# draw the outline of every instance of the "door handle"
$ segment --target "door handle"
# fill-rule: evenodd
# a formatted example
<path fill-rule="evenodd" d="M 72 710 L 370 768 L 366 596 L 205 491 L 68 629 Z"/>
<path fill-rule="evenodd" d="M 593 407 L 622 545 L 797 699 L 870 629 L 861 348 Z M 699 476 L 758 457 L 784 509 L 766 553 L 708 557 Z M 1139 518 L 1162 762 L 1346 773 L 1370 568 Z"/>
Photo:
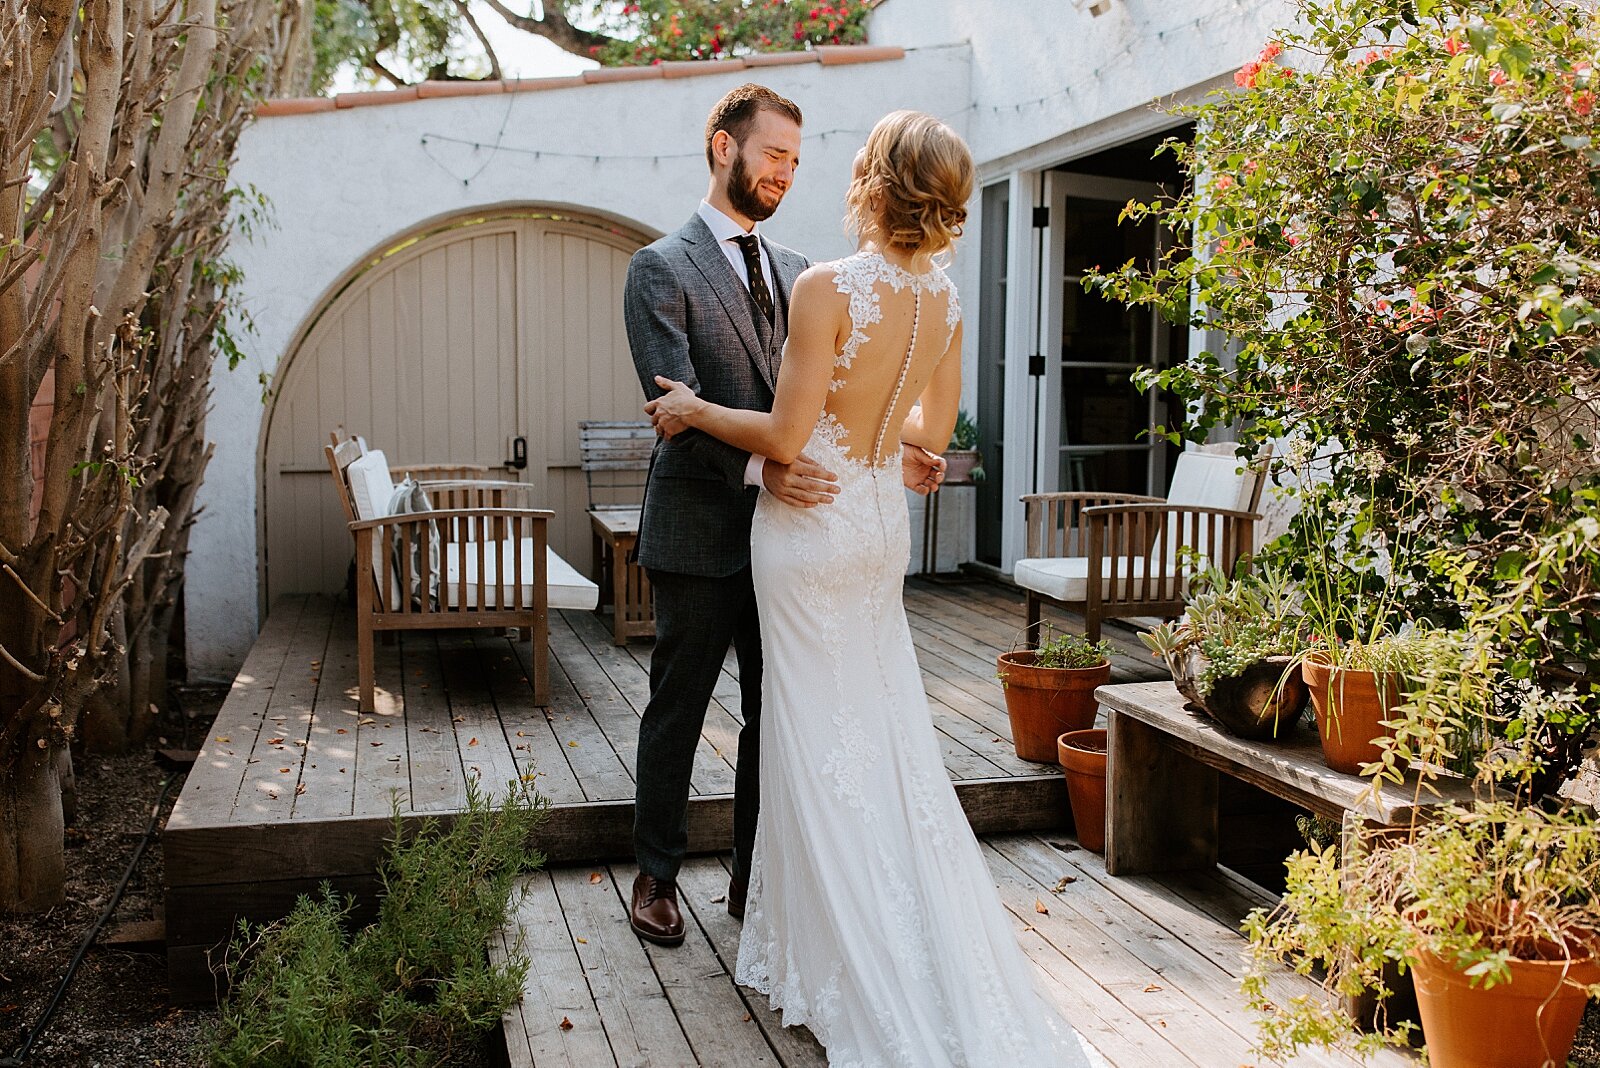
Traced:
<path fill-rule="evenodd" d="M 527 454 L 527 439 L 523 436 L 517 436 L 512 441 L 512 457 L 505 462 L 506 467 L 520 471 L 526 468 L 528 463 Z"/>

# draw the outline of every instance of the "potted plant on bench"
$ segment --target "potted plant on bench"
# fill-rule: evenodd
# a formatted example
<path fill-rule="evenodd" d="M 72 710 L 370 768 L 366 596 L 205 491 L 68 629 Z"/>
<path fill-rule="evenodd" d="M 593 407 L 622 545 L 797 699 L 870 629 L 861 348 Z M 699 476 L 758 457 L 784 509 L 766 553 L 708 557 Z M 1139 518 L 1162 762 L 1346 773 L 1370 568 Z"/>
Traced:
<path fill-rule="evenodd" d="M 1094 690 L 1110 681 L 1110 643 L 1104 640 L 1095 641 L 1067 632 L 1055 633 L 1047 621 L 1037 649 L 1015 650 L 998 655 L 997 676 L 1003 685 L 1016 753 L 1020 759 L 1050 764 L 1058 760 L 1057 739 L 1066 732 L 1093 728 L 1097 707 Z"/>
<path fill-rule="evenodd" d="M 1281 737 L 1301 713 L 1308 695 L 1297 663 L 1309 637 L 1306 619 L 1300 611 L 1295 586 L 1281 570 L 1269 567 L 1231 579 L 1213 569 L 1198 576 L 1182 619 L 1139 634 L 1143 643 L 1166 662 L 1175 684 L 1189 702 L 1229 732 L 1250 739 Z"/>
<path fill-rule="evenodd" d="M 967 484 L 982 481 L 985 477 L 981 454 L 978 450 L 978 428 L 965 409 L 958 411 L 958 416 L 949 447 L 944 454 L 947 464 L 945 484 Z"/>

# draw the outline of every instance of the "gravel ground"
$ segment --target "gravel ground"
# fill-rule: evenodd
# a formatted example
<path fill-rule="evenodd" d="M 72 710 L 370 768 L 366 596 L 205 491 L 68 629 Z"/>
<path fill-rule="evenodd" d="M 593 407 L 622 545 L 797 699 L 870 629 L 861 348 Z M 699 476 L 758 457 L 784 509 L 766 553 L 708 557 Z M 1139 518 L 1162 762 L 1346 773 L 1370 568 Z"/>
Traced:
<path fill-rule="evenodd" d="M 80 942 L 110 898 L 146 828 L 165 778 L 174 776 L 160 815 L 163 825 L 182 786 L 182 776 L 159 765 L 153 755 L 158 748 L 197 748 L 220 700 L 221 692 L 185 691 L 182 700 L 192 719 L 170 709 L 147 748 L 117 757 L 90 757 L 77 761 L 79 819 L 66 832 L 67 902 L 43 914 L 0 917 L 0 1055 L 14 1054 L 38 1019 Z M 118 1068 L 199 1066 L 202 1035 L 217 1017 L 214 1008 L 174 1007 L 168 997 L 165 957 L 159 952 L 126 952 L 95 945 L 89 950 L 53 1019 L 31 1051 L 27 1064 L 44 1068 Z M 162 853 L 158 836 L 147 849 L 107 927 L 161 918 Z"/>

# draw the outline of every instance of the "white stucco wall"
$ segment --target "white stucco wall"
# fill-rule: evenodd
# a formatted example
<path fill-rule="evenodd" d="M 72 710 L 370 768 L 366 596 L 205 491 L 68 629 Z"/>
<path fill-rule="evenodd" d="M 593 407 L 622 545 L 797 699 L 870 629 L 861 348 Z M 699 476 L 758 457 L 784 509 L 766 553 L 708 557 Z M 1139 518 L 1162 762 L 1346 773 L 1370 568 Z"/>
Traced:
<path fill-rule="evenodd" d="M 971 66 L 965 46 L 921 48 L 901 60 L 838 66 L 802 64 L 679 79 L 587 85 L 532 92 L 427 100 L 260 119 L 242 137 L 234 179 L 268 196 L 274 222 L 230 251 L 244 275 L 238 295 L 256 330 L 241 342 L 247 358 L 237 370 L 216 372 L 208 434 L 217 446 L 198 500 L 204 509 L 193 534 L 186 576 L 186 634 L 190 676 L 226 680 L 237 670 L 255 637 L 263 607 L 258 602 L 257 498 L 264 409 L 259 374 L 272 375 L 302 326 L 343 272 L 396 236 L 427 220 L 487 206 L 521 204 L 562 206 L 607 215 L 657 233 L 671 232 L 689 218 L 708 184 L 702 146 L 705 115 L 722 93 L 746 80 L 757 80 L 798 102 L 807 115 L 801 170 L 779 213 L 763 227 L 774 239 L 821 260 L 851 251 L 840 225 L 852 156 L 877 118 L 897 106 L 926 110 L 965 128 Z M 439 141 L 422 145 L 428 133 L 503 147 L 499 152 Z"/>
<path fill-rule="evenodd" d="M 883 0 L 869 23 L 872 42 L 912 48 L 963 41 L 970 49 L 973 88 L 968 136 L 976 158 L 991 172 L 1013 155 L 1116 116 L 1148 110 L 1150 103 L 1216 80 L 1255 56 L 1275 28 L 1292 20 L 1288 0 L 1116 0 L 1107 14 L 1095 18 L 1064 0 L 1042 3 L 1038 0 Z"/>

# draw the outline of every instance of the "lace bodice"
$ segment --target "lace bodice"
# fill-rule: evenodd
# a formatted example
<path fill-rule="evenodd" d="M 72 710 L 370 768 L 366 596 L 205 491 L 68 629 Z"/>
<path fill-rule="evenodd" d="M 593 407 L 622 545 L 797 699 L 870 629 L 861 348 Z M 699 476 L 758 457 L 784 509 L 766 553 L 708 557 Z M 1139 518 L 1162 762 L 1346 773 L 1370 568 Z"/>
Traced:
<path fill-rule="evenodd" d="M 843 458 L 875 468 L 883 466 L 900 451 L 899 429 L 941 360 L 948 356 L 960 313 L 955 287 L 940 267 L 916 275 L 890 262 L 878 251 L 863 251 L 835 263 L 834 283 L 839 293 L 847 295 L 851 330 L 835 358 L 830 390 L 814 437 L 838 450 Z M 942 319 L 943 330 L 929 327 Z"/>

